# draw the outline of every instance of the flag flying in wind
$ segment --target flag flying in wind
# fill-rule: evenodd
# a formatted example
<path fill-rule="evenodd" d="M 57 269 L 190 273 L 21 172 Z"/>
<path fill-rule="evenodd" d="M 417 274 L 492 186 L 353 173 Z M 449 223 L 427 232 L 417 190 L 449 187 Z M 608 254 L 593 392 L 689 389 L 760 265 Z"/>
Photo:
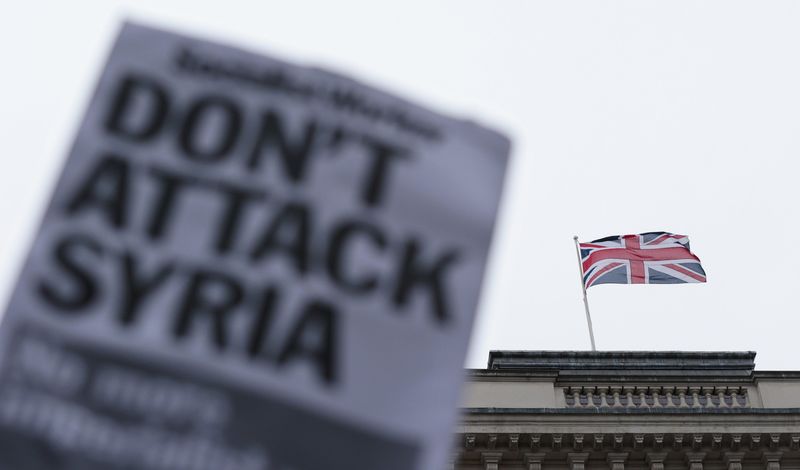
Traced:
<path fill-rule="evenodd" d="M 706 275 L 697 256 L 690 252 L 688 236 L 662 232 L 649 232 L 636 235 L 611 236 L 586 243 L 580 243 L 581 262 L 584 275 L 583 281 L 586 288 L 599 284 L 609 283 L 622 284 L 660 284 L 699 283 L 706 282 Z"/>

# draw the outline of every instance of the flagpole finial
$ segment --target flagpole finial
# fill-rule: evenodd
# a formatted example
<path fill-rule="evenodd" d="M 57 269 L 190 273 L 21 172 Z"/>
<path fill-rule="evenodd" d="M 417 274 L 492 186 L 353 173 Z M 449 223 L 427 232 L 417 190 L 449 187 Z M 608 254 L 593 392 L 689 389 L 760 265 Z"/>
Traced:
<path fill-rule="evenodd" d="M 576 241 L 580 238 L 576 235 L 574 235 L 573 239 Z"/>

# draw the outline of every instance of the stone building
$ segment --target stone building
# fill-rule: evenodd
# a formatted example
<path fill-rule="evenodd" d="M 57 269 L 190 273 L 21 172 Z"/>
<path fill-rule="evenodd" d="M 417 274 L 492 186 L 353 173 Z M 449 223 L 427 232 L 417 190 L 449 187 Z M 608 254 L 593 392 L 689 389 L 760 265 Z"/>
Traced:
<path fill-rule="evenodd" d="M 754 371 L 754 352 L 585 352 L 491 351 L 487 370 L 470 370 L 464 398 L 463 416 L 458 429 L 453 468 L 459 470 L 753 470 L 800 470 L 800 372 Z"/>

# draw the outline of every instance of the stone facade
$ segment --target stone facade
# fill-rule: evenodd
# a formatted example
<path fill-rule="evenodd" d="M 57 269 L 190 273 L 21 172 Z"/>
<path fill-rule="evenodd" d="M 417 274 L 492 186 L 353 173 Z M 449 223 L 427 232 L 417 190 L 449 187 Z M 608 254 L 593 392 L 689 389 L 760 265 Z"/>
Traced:
<path fill-rule="evenodd" d="M 800 470 L 800 372 L 754 371 L 754 352 L 583 352 L 491 351 L 487 370 L 470 370 L 464 398 L 462 420 L 458 427 L 452 469 L 463 470 Z"/>

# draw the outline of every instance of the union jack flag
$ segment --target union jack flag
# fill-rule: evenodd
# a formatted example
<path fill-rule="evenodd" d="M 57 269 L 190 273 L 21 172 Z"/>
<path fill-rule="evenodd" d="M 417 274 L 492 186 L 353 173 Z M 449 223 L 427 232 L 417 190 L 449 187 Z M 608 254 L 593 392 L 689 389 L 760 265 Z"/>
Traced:
<path fill-rule="evenodd" d="M 706 282 L 706 275 L 697 256 L 690 252 L 688 236 L 664 232 L 650 232 L 636 235 L 611 236 L 586 243 L 579 243 L 583 274 L 583 281 L 586 288 L 599 284 L 609 283 L 624 284 L 658 284 L 701 283 Z"/>

